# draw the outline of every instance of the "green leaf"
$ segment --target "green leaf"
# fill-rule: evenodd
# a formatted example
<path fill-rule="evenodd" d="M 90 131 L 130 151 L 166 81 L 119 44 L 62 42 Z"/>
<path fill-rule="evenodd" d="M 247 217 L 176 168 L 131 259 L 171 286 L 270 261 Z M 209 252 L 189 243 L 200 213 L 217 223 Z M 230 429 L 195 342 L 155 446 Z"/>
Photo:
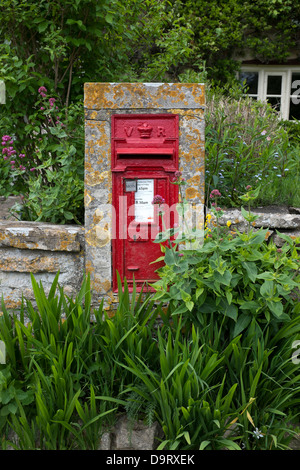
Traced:
<path fill-rule="evenodd" d="M 249 310 L 253 312 L 256 312 L 257 309 L 260 308 L 260 304 L 258 302 L 252 301 L 244 301 L 240 306 L 241 309 L 244 310 Z"/>
<path fill-rule="evenodd" d="M 250 324 L 252 316 L 250 314 L 242 313 L 244 314 L 239 315 L 236 322 L 233 334 L 234 337 L 238 336 L 246 327 Z"/>
<path fill-rule="evenodd" d="M 267 271 L 261 274 L 258 274 L 257 277 L 258 279 L 273 280 L 274 280 L 274 273 Z"/>
<path fill-rule="evenodd" d="M 175 264 L 175 256 L 173 250 L 167 248 L 164 259 L 165 264 L 167 265 L 171 265 Z"/>
<path fill-rule="evenodd" d="M 204 440 L 206 441 L 202 441 L 200 445 L 199 450 L 204 450 L 209 444 L 210 446 L 210 441 Z"/>
<path fill-rule="evenodd" d="M 10 414 L 10 413 L 15 414 L 17 410 L 18 407 L 17 407 L 16 403 L 12 402 L 13 403 L 10 403 L 1 408 L 0 412 L 0 416 L 6 416 Z"/>
<path fill-rule="evenodd" d="M 184 303 L 180 305 L 172 312 L 172 315 L 177 315 L 187 312 L 188 309 L 186 304 Z"/>
<path fill-rule="evenodd" d="M 226 298 L 229 305 L 231 304 L 232 300 L 232 295 L 231 291 L 227 290 L 226 289 L 225 295 L 226 293 Z"/>
<path fill-rule="evenodd" d="M 199 296 L 204 292 L 204 288 L 200 287 L 202 288 L 197 288 L 196 290 L 195 297 L 196 295 L 196 300 L 198 300 Z"/>
<path fill-rule="evenodd" d="M 48 21 L 45 21 L 41 22 L 38 26 L 38 31 L 41 33 L 45 31 L 49 25 Z"/>
<path fill-rule="evenodd" d="M 223 273 L 216 271 L 215 270 L 214 277 L 219 283 L 224 284 L 227 286 L 230 286 L 231 281 L 232 277 L 231 272 L 228 270 L 227 270 Z"/>
<path fill-rule="evenodd" d="M 255 263 L 253 262 L 243 262 L 242 265 L 246 270 L 249 278 L 252 282 L 255 282 L 257 275 L 257 268 Z"/>
<path fill-rule="evenodd" d="M 187 300 L 186 305 L 190 312 L 191 310 L 192 312 L 193 306 L 194 308 L 194 303 L 192 301 L 188 301 Z"/>
<path fill-rule="evenodd" d="M 73 219 L 73 215 L 72 213 L 68 211 L 64 211 L 63 214 L 66 219 L 69 220 Z"/>
<path fill-rule="evenodd" d="M 279 318 L 282 316 L 283 312 L 283 306 L 281 302 L 282 301 L 274 302 L 276 301 L 267 300 L 266 303 L 270 310 L 275 316 Z"/>
<path fill-rule="evenodd" d="M 235 321 L 237 320 L 238 313 L 238 309 L 236 305 L 232 304 L 231 304 L 226 307 L 224 312 L 226 316 L 230 317 L 231 318 Z"/>
<path fill-rule="evenodd" d="M 105 21 L 110 24 L 113 24 L 113 15 L 109 13 L 105 16 Z"/>
<path fill-rule="evenodd" d="M 267 280 L 261 285 L 260 289 L 260 293 L 264 298 L 268 298 L 273 297 L 274 288 L 274 284 L 273 281 Z"/>

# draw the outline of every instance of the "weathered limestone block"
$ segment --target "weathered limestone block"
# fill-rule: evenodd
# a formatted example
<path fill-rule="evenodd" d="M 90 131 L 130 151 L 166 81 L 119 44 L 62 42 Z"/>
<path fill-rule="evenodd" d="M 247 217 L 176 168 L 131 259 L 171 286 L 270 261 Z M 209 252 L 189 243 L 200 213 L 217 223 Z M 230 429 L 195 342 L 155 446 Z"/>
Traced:
<path fill-rule="evenodd" d="M 145 109 L 174 109 L 178 108 L 183 109 L 191 109 L 198 108 L 205 105 L 205 98 L 204 93 L 199 92 L 199 84 L 171 83 L 112 83 L 108 84 L 90 83 L 85 83 L 85 107 L 90 110 L 109 109 L 124 109 L 128 108 Z"/>
<path fill-rule="evenodd" d="M 112 450 L 154 450 L 159 444 L 159 437 L 161 437 L 161 430 L 157 422 L 148 428 L 142 421 L 137 421 L 131 424 L 125 415 L 118 420 L 118 421 L 113 432 L 115 437 L 114 441 L 112 444 Z"/>
<path fill-rule="evenodd" d="M 262 227 L 267 228 L 280 230 L 281 229 L 288 229 L 292 230 L 296 229 L 300 229 L 300 215 L 294 214 L 284 213 L 267 213 L 259 212 L 255 211 L 255 215 L 259 216 L 256 220 L 254 226 L 258 228 Z M 224 215 L 219 219 L 221 224 L 224 226 L 229 219 L 232 223 L 232 225 L 236 225 L 238 229 L 239 227 L 244 229 L 247 225 L 247 221 L 243 217 L 239 209 L 233 209 L 224 211 Z"/>
<path fill-rule="evenodd" d="M 84 228 L 70 225 L 65 226 L 33 222 L 0 222 L 0 296 L 3 296 L 5 304 L 8 309 L 18 309 L 21 304 L 22 295 L 34 301 L 30 274 L 32 273 L 37 281 L 41 281 L 47 294 L 56 274 L 60 271 L 59 284 L 64 287 L 65 293 L 71 297 L 77 295 L 84 275 Z"/>
<path fill-rule="evenodd" d="M 276 213 L 260 212 L 258 210 L 253 211 L 258 217 L 252 225 L 256 229 L 262 228 L 269 229 L 269 235 L 278 247 L 282 246 L 286 242 L 275 232 L 277 231 L 289 236 L 293 239 L 300 237 L 300 216 L 296 213 L 284 213 L 280 212 Z M 223 210 L 223 215 L 219 220 L 220 226 L 226 226 L 227 221 L 231 221 L 231 229 L 237 228 L 238 230 L 242 232 L 246 230 L 248 226 L 248 222 L 244 218 L 240 210 L 239 209 Z M 211 212 L 207 209 L 207 214 Z"/>
<path fill-rule="evenodd" d="M 9 222 L 0 222 L 0 248 L 5 247 L 13 247 L 22 249 L 54 251 L 60 251 L 79 252 L 83 243 L 83 231 L 81 227 L 69 225 L 57 225 L 38 222 L 29 222 L 9 221 Z"/>

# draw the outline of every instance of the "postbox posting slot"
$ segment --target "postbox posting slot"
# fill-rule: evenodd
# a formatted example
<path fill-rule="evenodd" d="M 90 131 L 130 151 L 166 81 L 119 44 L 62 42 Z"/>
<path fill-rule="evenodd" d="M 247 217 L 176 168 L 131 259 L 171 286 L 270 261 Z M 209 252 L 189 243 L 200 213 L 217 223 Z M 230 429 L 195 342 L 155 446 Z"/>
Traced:
<path fill-rule="evenodd" d="M 117 154 L 118 158 L 142 158 L 140 159 L 149 158 L 172 158 L 174 154 L 174 149 L 172 148 L 163 149 L 149 148 L 117 148 Z"/>

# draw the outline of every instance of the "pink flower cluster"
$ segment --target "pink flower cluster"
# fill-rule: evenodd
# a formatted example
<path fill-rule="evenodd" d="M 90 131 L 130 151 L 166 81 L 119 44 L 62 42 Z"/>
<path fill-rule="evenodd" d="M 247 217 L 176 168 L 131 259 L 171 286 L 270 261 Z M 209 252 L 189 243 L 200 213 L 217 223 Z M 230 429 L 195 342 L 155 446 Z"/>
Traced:
<path fill-rule="evenodd" d="M 40 86 L 42 87 L 39 87 L 38 91 L 39 93 L 43 98 L 46 97 L 47 90 L 44 86 Z"/>
<path fill-rule="evenodd" d="M 54 109 L 54 107 L 57 111 L 59 107 L 55 106 L 56 99 L 52 97 L 50 98 L 49 98 L 48 102 L 50 109 Z M 46 98 L 47 94 L 47 90 L 44 86 L 40 86 L 42 87 L 39 87 L 38 92 L 41 96 L 42 98 Z M 56 117 L 55 125 L 59 125 L 63 127 L 65 125 L 60 121 L 59 117 Z M 47 118 L 48 124 L 53 124 L 52 118 L 48 115 Z M 40 109 L 41 111 L 45 111 L 46 110 L 45 106 L 41 106 Z"/>
<path fill-rule="evenodd" d="M 220 197 L 222 196 L 218 189 L 213 189 L 215 190 L 211 191 L 210 196 L 211 199 L 218 198 L 216 197 Z M 218 207 L 216 202 L 214 202 L 211 204 L 215 211 L 217 212 L 221 212 L 222 209 L 219 207 Z"/>
<path fill-rule="evenodd" d="M 210 198 L 221 197 L 221 192 L 220 194 L 219 190 L 215 189 L 216 190 L 211 191 L 210 196 Z"/>
<path fill-rule="evenodd" d="M 156 195 L 155 197 L 154 195 L 154 198 L 152 202 L 152 204 L 159 204 L 157 205 L 163 204 L 165 203 L 165 199 L 160 195 Z"/>
<path fill-rule="evenodd" d="M 17 153 L 13 146 L 10 144 L 13 144 L 13 140 L 11 136 L 7 135 L 3 135 L 5 136 L 2 136 L 2 142 L 3 150 L 2 148 L 3 159 L 5 160 L 9 160 L 10 165 L 12 170 L 15 170 L 16 161 L 17 160 L 13 159 L 17 157 Z M 20 164 L 18 168 L 18 169 L 22 171 L 26 170 L 26 168 L 24 165 Z M 21 159 L 25 158 L 25 154 L 21 153 L 20 152 L 19 157 Z M 14 158 L 10 160 L 11 156 L 12 157 Z"/>
<path fill-rule="evenodd" d="M 185 178 L 180 177 L 182 176 L 182 172 L 181 171 L 177 171 L 174 173 L 174 177 L 171 180 L 172 183 L 180 182 L 180 179 L 183 183 L 185 180 Z"/>

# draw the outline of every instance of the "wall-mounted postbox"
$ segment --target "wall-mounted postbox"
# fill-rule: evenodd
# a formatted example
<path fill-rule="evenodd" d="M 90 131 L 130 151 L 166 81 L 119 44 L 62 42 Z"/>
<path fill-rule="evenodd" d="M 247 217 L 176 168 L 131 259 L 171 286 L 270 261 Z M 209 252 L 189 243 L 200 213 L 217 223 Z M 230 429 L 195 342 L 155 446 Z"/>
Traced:
<path fill-rule="evenodd" d="M 176 205 L 178 201 L 178 186 L 171 183 L 174 174 L 178 169 L 178 115 L 172 114 L 116 114 L 111 117 L 111 158 L 112 180 L 112 200 L 115 214 L 114 221 L 112 247 L 113 277 L 113 290 L 117 290 L 117 281 L 116 272 L 118 271 L 123 281 L 125 276 L 130 288 L 134 279 L 138 288 L 147 283 L 153 282 L 159 278 L 155 271 L 161 264 L 150 264 L 162 255 L 160 245 L 152 242 L 157 234 L 162 230 L 161 219 L 158 214 L 159 210 L 163 208 L 165 228 L 173 227 L 176 217 Z M 156 195 L 161 195 L 165 202 L 160 208 L 152 202 Z"/>

